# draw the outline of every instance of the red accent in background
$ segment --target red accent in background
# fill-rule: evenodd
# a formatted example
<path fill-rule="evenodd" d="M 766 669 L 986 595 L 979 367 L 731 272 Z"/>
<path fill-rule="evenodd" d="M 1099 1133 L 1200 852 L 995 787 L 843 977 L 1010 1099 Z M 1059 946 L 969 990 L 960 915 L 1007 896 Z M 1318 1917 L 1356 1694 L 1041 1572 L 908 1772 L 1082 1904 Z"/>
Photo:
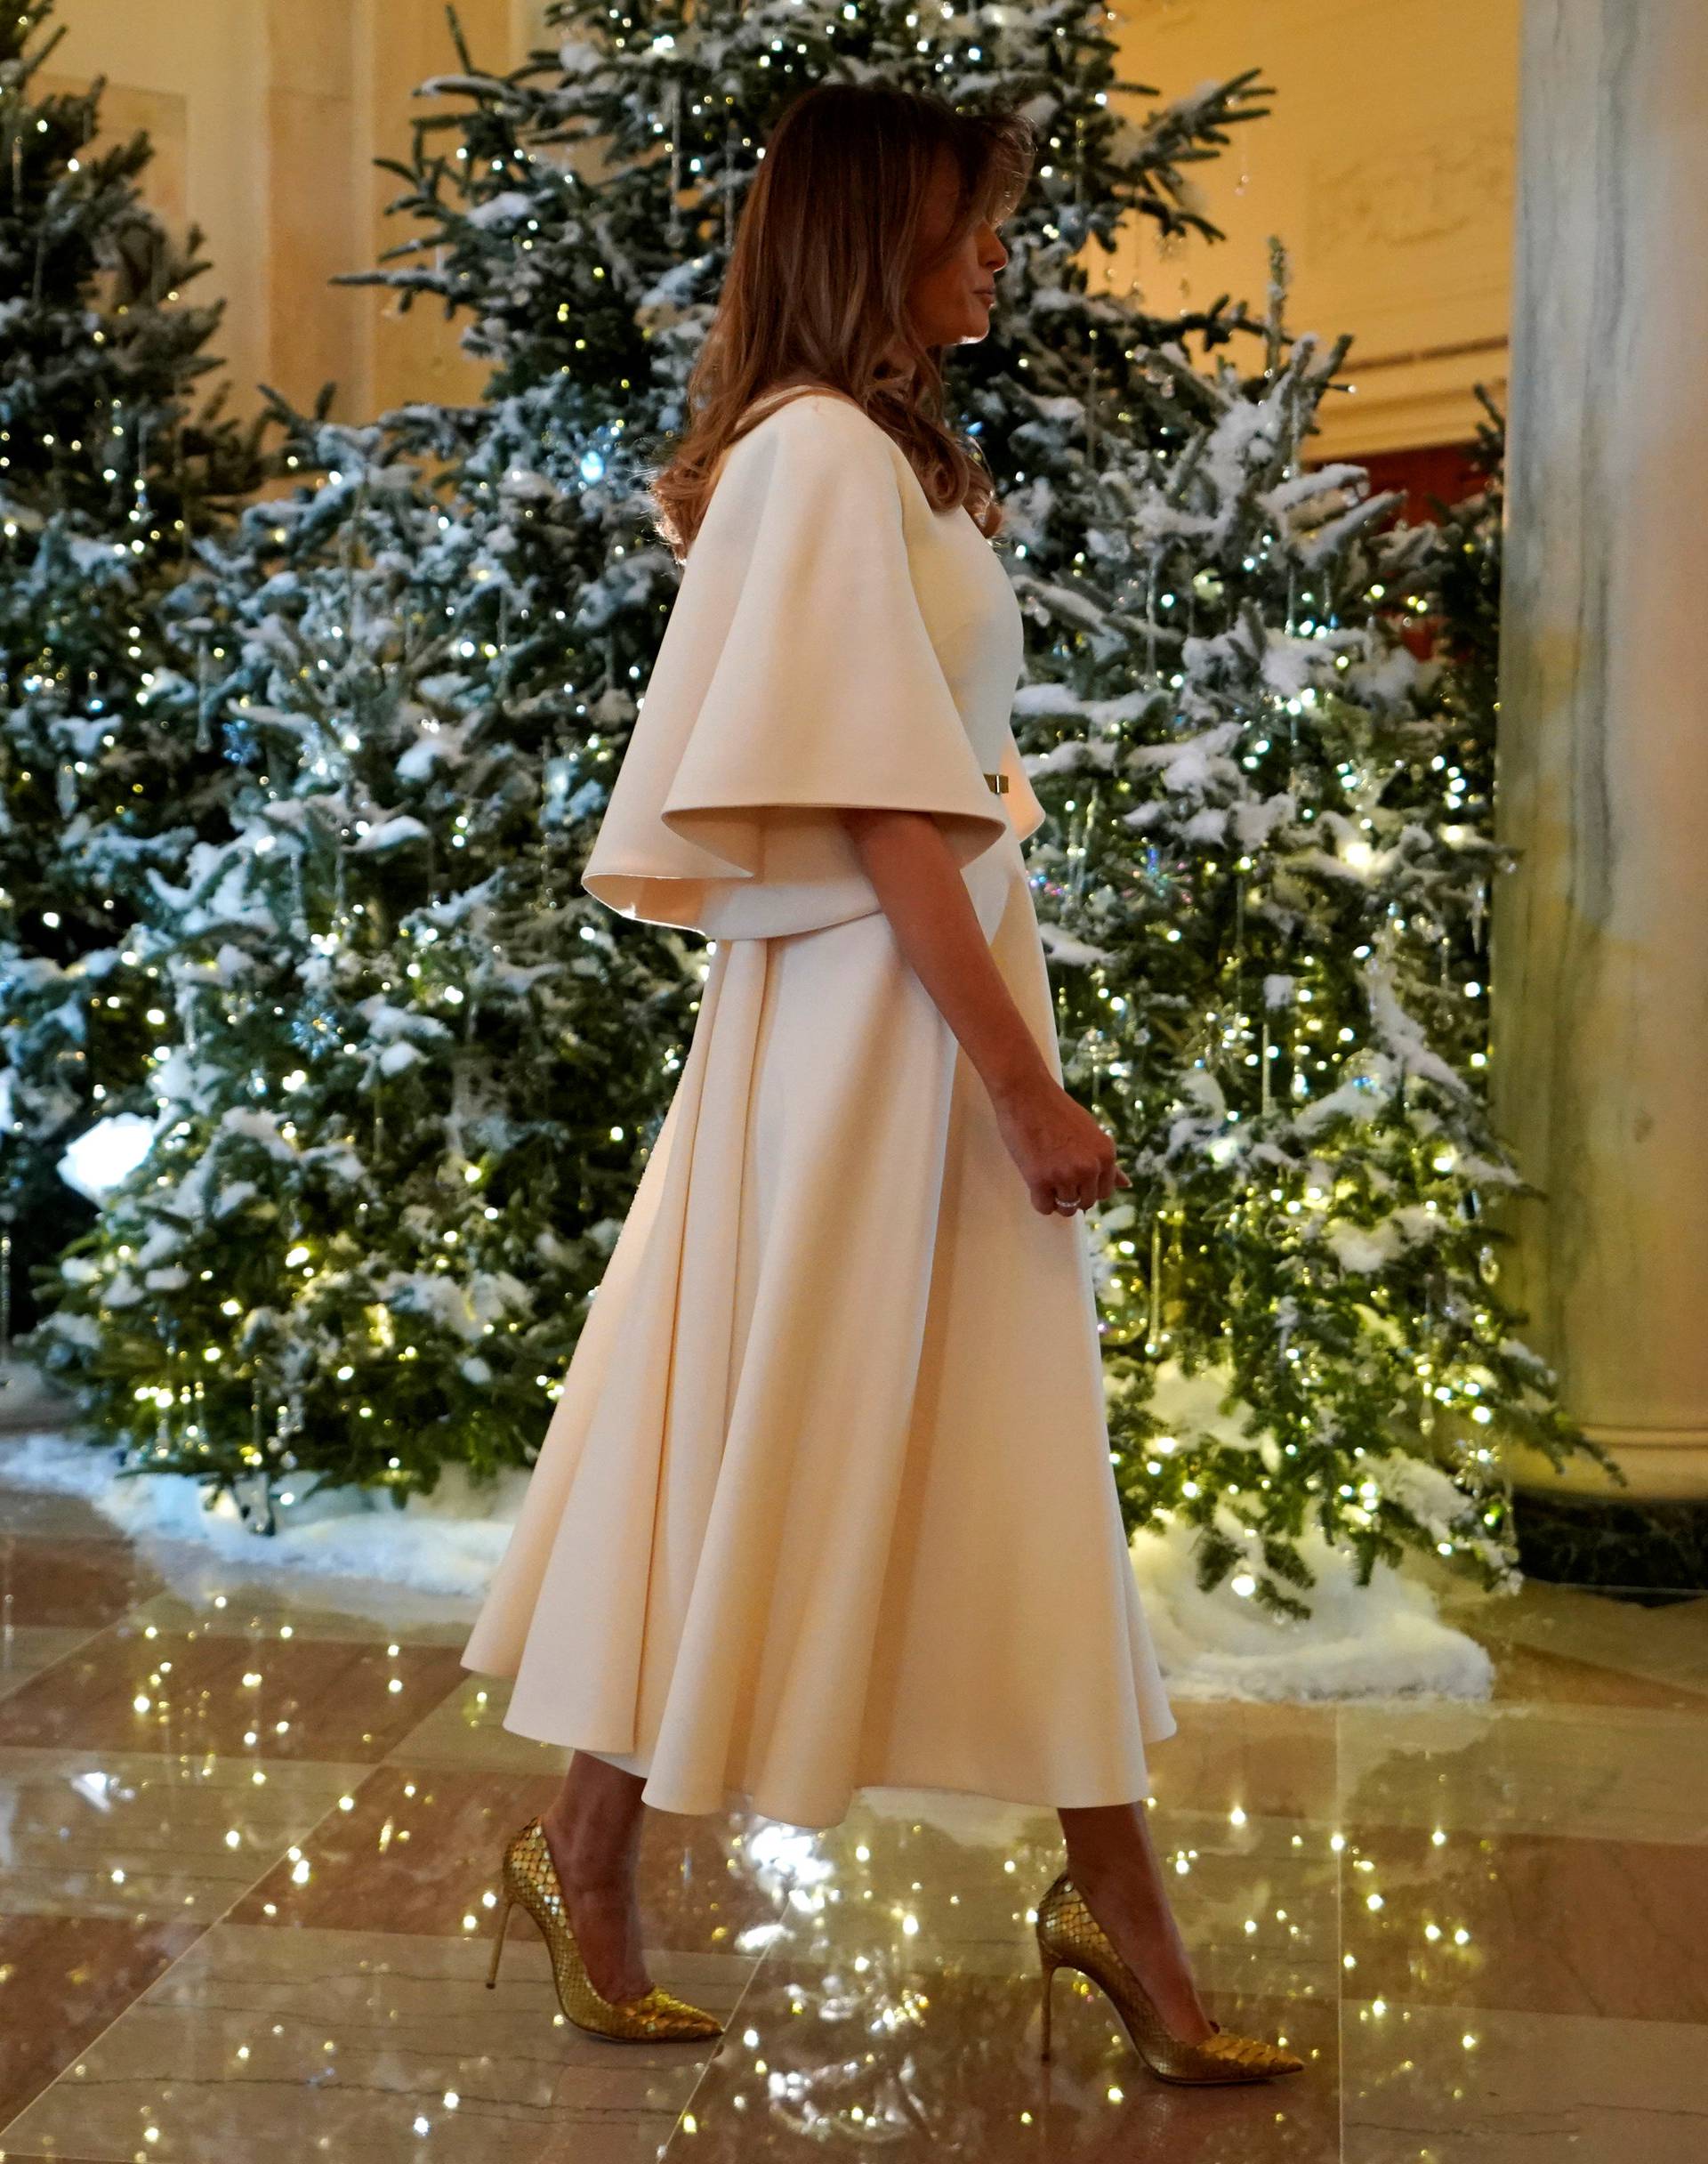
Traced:
<path fill-rule="evenodd" d="M 1402 489 L 1406 498 L 1397 513 L 1406 523 L 1433 522 L 1438 516 L 1431 498 L 1451 504 L 1477 492 L 1482 481 L 1470 460 L 1477 445 L 1472 441 L 1360 455 L 1356 452 L 1336 454 L 1337 457 L 1363 467 L 1369 472 L 1373 495 Z"/>
<path fill-rule="evenodd" d="M 1436 499 L 1450 505 L 1476 493 L 1484 481 L 1470 459 L 1478 446 L 1476 440 L 1369 454 L 1337 453 L 1335 457 L 1364 468 L 1369 473 L 1371 495 L 1403 491 L 1403 501 L 1392 507 L 1384 524 L 1439 522 Z M 1398 631 L 1403 642 L 1421 661 L 1430 658 L 1437 626 L 1426 620 Z M 1311 463 L 1318 465 L 1330 462 L 1321 458 Z"/>

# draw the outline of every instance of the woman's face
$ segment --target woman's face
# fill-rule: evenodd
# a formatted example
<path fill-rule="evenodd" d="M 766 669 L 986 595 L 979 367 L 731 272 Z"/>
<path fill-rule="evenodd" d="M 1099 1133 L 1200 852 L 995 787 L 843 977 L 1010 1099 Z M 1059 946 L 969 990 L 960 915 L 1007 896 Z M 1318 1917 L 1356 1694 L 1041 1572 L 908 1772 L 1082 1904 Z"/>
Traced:
<path fill-rule="evenodd" d="M 981 216 L 967 227 L 947 256 L 914 278 L 908 288 L 907 305 L 916 335 L 925 346 L 975 342 L 987 335 L 997 275 L 1009 255 L 990 220 Z M 952 162 L 946 153 L 939 159 L 928 193 L 921 243 L 922 260 L 929 262 L 947 236 L 955 205 L 956 174 Z"/>

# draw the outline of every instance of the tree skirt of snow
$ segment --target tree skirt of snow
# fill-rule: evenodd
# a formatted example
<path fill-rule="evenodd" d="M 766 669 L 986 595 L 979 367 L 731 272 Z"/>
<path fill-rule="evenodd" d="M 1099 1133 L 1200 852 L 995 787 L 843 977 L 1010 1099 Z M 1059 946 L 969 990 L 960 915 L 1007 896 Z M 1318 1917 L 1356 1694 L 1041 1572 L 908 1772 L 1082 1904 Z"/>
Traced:
<path fill-rule="evenodd" d="M 512 1530 L 528 1473 L 516 1469 L 484 1490 L 449 1466 L 432 1497 L 412 1497 L 401 1510 L 387 1498 L 341 1488 L 277 1509 L 275 1534 L 252 1533 L 229 1493 L 209 1510 L 203 1484 L 186 1474 L 117 1475 L 115 1451 L 57 1433 L 42 1431 L 0 1442 L 0 1484 L 77 1495 L 149 1549 L 168 1543 L 172 1554 L 149 1557 L 181 1592 L 205 1577 L 196 1551 L 226 1577 L 282 1573 L 339 1580 L 341 1601 L 381 1613 L 393 1590 L 477 1600 L 484 1595 Z M 1477 1643 L 1440 1620 L 1427 1587 L 1386 1569 L 1366 1588 L 1354 1584 L 1350 1555 L 1312 1535 L 1301 1546 L 1317 1580 L 1309 1622 L 1280 1623 L 1223 1585 L 1207 1595 L 1196 1587 L 1189 1526 L 1133 1536 L 1132 1552 L 1148 1620 L 1172 1697 L 1265 1700 L 1410 1695 L 1486 1698 L 1491 1683 L 1489 1657 Z M 371 1588 L 365 1599 L 351 1591 L 359 1580 Z"/>
<path fill-rule="evenodd" d="M 1428 1587 L 1386 1566 L 1379 1566 L 1367 1587 L 1357 1585 L 1353 1556 L 1311 1527 L 1300 1538 L 1298 1550 L 1317 1583 L 1300 1595 L 1312 1610 L 1307 1621 L 1283 1620 L 1232 1593 L 1227 1579 L 1209 1594 L 1198 1588 L 1193 1549 L 1196 1528 L 1176 1524 L 1161 1532 L 1141 1531 L 1129 1544 L 1148 1622 L 1171 1698 L 1264 1700 L 1334 1700 L 1410 1696 L 1486 1699 L 1493 1684 L 1491 1659 L 1480 1643 L 1442 1621 Z"/>
<path fill-rule="evenodd" d="M 118 1475 L 114 1450 L 57 1433 L 35 1433 L 0 1443 L 0 1482 L 9 1487 L 78 1495 L 138 1541 L 197 1544 L 246 1579 L 278 1572 L 375 1582 L 423 1593 L 477 1598 L 484 1594 L 507 1542 L 528 1474 L 518 1470 L 482 1490 L 457 1467 L 447 1467 L 433 1497 L 412 1497 L 401 1510 L 388 1497 L 350 1488 L 326 1490 L 304 1501 L 275 1506 L 278 1530 L 269 1536 L 252 1531 L 229 1492 L 206 1508 L 207 1490 L 192 1475 L 171 1473 Z M 175 1569 L 170 1574 L 181 1591 L 185 1574 Z"/>
<path fill-rule="evenodd" d="M 1421 1695 L 1484 1700 L 1492 1689 L 1492 1663 L 1478 1643 L 1441 1620 L 1431 1589 L 1419 1576 L 1434 1560 L 1409 1562 L 1403 1571 L 1379 1565 L 1367 1587 L 1358 1586 L 1353 1554 L 1309 1524 L 1294 1545 L 1316 1584 L 1299 1594 L 1312 1613 L 1306 1621 L 1285 1621 L 1234 1592 L 1229 1579 L 1207 1595 L 1196 1586 L 1194 1527 L 1180 1524 L 1134 1535 L 1129 1546 L 1157 1656 L 1172 1697 L 1287 1700 Z M 1172 1433 L 1259 1453 L 1262 1438 L 1244 1433 L 1230 1373 L 1211 1365 L 1187 1375 L 1172 1359 L 1159 1362 L 1150 1409 Z M 1442 1474 L 1410 1462 L 1405 1467 L 1413 1508 L 1424 1499 L 1421 1484 L 1433 1482 L 1438 1506 L 1456 1510 L 1460 1501 Z"/>

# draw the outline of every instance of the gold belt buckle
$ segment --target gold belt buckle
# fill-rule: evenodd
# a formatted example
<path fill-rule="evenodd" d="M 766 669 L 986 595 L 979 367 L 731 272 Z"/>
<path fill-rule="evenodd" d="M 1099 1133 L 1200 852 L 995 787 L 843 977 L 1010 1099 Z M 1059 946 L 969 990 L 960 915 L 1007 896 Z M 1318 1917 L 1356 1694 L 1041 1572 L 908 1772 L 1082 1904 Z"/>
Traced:
<path fill-rule="evenodd" d="M 990 773 L 987 772 L 983 776 L 992 791 L 999 794 L 1007 792 L 1009 788 L 1009 778 L 1004 772 Z"/>

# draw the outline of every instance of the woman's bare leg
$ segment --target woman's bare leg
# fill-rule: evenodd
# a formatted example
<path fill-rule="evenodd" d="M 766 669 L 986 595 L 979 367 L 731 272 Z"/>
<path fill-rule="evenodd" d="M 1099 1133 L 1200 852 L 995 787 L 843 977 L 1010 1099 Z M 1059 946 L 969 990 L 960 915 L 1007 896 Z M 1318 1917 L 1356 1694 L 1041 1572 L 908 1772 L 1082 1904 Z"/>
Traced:
<path fill-rule="evenodd" d="M 1187 2042 L 1201 2042 L 1213 2032 L 1192 1978 L 1190 1963 L 1174 1919 L 1148 1827 L 1148 1805 L 1140 1802 L 1108 1806 L 1058 1809 L 1068 1848 L 1069 1874 L 1098 1922 L 1149 1995 L 1166 2026 Z"/>
<path fill-rule="evenodd" d="M 540 1819 L 568 1909 L 570 1926 L 594 1987 L 608 1999 L 641 1997 L 651 1985 L 642 1955 L 635 1874 L 646 1808 L 641 1800 L 644 1777 L 624 1772 L 584 1752 L 575 1753 L 556 1799 Z"/>

